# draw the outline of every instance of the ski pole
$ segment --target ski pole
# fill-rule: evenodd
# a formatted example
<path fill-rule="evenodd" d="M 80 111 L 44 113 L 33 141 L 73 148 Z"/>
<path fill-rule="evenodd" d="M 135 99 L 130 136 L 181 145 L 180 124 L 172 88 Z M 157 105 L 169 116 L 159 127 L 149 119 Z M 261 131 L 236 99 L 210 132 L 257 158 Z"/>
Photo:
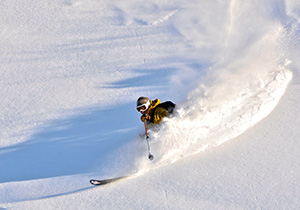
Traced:
<path fill-rule="evenodd" d="M 150 149 L 149 139 L 147 127 L 147 123 L 145 119 L 144 123 L 145 127 L 145 132 L 147 145 L 148 151 L 148 158 L 151 160 L 153 160 L 154 156 L 151 154 Z"/>

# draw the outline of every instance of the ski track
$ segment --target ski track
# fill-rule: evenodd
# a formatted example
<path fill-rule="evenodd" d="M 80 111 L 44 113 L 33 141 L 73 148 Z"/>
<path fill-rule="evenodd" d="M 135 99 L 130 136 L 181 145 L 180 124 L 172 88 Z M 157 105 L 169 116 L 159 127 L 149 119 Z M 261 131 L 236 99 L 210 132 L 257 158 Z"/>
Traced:
<path fill-rule="evenodd" d="M 168 164 L 173 163 L 182 158 L 221 144 L 240 135 L 271 113 L 278 103 L 292 77 L 292 73 L 289 69 L 291 62 L 283 56 L 285 47 L 281 45 L 282 39 L 288 35 L 283 26 L 269 19 L 261 23 L 267 27 L 262 29 L 247 20 L 251 18 L 259 20 L 263 19 L 254 12 L 256 7 L 265 12 L 264 8 L 260 8 L 255 4 L 243 4 L 232 1 L 228 4 L 228 14 L 224 21 L 230 20 L 228 27 L 224 29 L 223 34 L 227 34 L 226 38 L 217 36 L 219 32 L 210 29 L 209 37 L 201 37 L 207 41 L 204 45 L 210 45 L 223 40 L 225 44 L 219 46 L 221 53 L 214 54 L 214 58 L 219 57 L 219 61 L 209 66 L 209 73 L 200 79 L 200 85 L 188 94 L 186 102 L 178 104 L 175 116 L 171 119 L 166 119 L 160 130 L 152 133 L 151 149 L 156 153 L 156 157 L 152 164 L 144 161 L 140 161 L 141 157 L 137 158 L 137 170 L 141 169 L 141 173 Z M 190 41 L 197 47 L 196 51 L 204 49 L 196 44 L 200 41 L 196 38 Z M 190 13 L 185 19 L 195 18 L 196 14 Z M 201 24 L 201 20 L 197 20 L 199 29 L 206 26 Z M 241 55 L 231 55 L 238 50 Z M 246 22 L 240 21 L 248 15 Z M 257 27 L 255 35 L 251 29 Z M 195 28 L 184 28 L 188 32 Z M 240 12 L 233 13 L 234 9 Z M 207 19 L 213 19 L 208 15 Z M 215 38 L 210 41 L 211 36 Z M 200 4 L 195 7 L 200 8 Z M 238 34 L 235 32 L 243 32 Z"/>

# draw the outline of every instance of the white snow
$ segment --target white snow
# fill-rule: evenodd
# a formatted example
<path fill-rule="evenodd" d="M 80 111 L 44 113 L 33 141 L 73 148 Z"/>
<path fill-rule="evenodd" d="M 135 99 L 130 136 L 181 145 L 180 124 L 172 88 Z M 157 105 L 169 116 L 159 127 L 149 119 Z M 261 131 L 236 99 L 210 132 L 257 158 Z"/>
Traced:
<path fill-rule="evenodd" d="M 191 1 L 144 1 L 134 0 L 118 1 L 88 0 L 20 1 L 13 0 L 0 2 L 0 87 L 1 91 L 0 116 L 0 209 L 222 209 L 299 209 L 300 203 L 300 140 L 299 96 L 300 86 L 300 4 L 298 0 L 258 1 Z M 173 118 L 164 120 L 159 129 L 152 128 L 150 146 L 155 157 L 153 161 L 147 160 L 147 146 L 145 141 L 138 136 L 145 131 L 135 108 L 135 100 L 141 95 L 173 101 L 178 105 Z M 90 178 L 106 178 L 138 172 L 130 178 L 110 185 L 95 187 L 89 184 Z"/>

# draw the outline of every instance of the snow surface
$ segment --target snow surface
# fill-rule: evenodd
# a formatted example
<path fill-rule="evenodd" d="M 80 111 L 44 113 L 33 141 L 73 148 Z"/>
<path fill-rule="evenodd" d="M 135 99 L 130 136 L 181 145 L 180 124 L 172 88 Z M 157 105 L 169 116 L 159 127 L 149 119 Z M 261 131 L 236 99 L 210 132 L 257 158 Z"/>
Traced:
<path fill-rule="evenodd" d="M 0 2 L 0 64 L 0 86 L 1 92 L 0 115 L 0 209 L 222 209 L 299 209 L 300 205 L 300 133 L 299 128 L 300 92 L 300 4 L 298 0 L 210 1 L 146 1 L 128 0 L 124 2 L 97 0 L 64 0 L 42 1 L 26 0 L 20 1 L 12 0 Z M 147 159 L 147 144 L 140 136 L 145 131 L 135 108 L 135 100 L 141 95 L 173 101 L 178 105 L 173 118 L 164 120 L 159 129 L 152 127 L 150 146 L 155 158 L 152 162 Z M 90 178 L 106 178 L 132 173 L 136 175 L 108 186 L 94 187 L 89 184 Z"/>

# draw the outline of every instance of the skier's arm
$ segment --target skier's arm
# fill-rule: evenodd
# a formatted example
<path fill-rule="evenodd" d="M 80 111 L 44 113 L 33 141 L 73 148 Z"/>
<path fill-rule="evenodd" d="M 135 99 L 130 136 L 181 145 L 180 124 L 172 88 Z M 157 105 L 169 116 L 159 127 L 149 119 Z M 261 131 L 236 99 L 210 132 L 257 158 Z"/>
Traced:
<path fill-rule="evenodd" d="M 166 109 L 159 107 L 155 110 L 153 122 L 155 124 L 159 124 L 162 120 L 164 117 L 168 117 L 169 115 L 168 111 Z"/>

